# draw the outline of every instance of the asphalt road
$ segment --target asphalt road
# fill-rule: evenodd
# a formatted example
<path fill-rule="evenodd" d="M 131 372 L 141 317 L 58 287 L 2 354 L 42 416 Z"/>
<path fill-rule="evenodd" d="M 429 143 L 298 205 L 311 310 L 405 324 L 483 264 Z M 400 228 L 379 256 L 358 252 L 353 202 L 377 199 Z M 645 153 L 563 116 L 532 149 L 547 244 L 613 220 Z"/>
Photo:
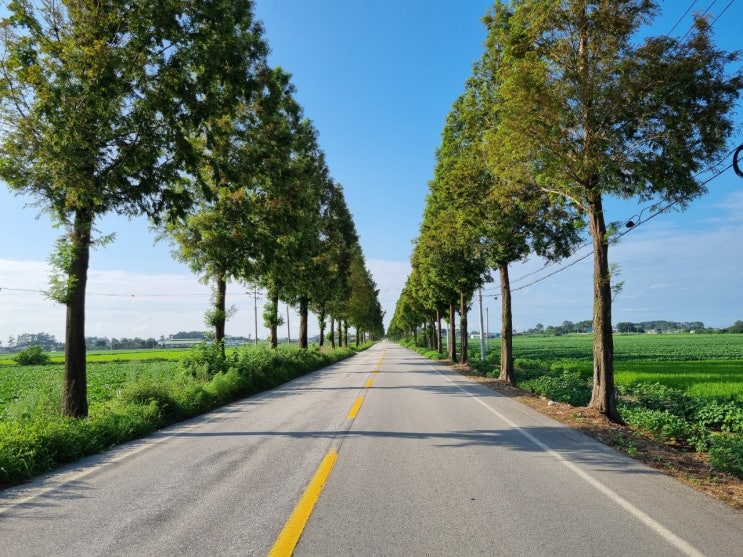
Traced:
<path fill-rule="evenodd" d="M 696 555 L 743 556 L 743 514 L 632 460 L 517 403 L 392 343 L 382 343 L 352 358 L 261 395 L 253 397 L 51 474 L 29 484 L 0 492 L 0 556 L 55 555 L 218 556 L 279 554 L 294 547 L 294 555 L 344 555 L 663 556 Z"/>

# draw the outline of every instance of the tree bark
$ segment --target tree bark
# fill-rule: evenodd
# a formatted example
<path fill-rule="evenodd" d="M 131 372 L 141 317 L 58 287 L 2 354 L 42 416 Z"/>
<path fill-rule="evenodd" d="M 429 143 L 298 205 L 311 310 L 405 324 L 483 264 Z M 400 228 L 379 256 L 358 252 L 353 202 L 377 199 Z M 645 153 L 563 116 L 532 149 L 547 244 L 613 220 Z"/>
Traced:
<path fill-rule="evenodd" d="M 270 324 L 269 332 L 270 330 L 269 340 L 270 348 L 276 349 L 278 345 L 278 327 L 277 323 L 278 319 L 278 310 L 279 298 L 278 289 L 273 288 L 270 293 L 271 302 L 273 306 L 275 313 L 274 318 Z"/>
<path fill-rule="evenodd" d="M 329 330 L 329 340 L 331 344 L 331 349 L 335 349 L 336 347 L 335 336 L 335 319 L 332 315 L 330 319 Z"/>
<path fill-rule="evenodd" d="M 501 286 L 502 319 L 501 332 L 501 358 L 499 379 L 514 384 L 515 380 L 513 364 L 513 341 L 512 306 L 509 271 L 507 263 L 499 266 L 499 270 Z"/>
<path fill-rule="evenodd" d="M 307 298 L 301 297 L 299 301 L 299 334 L 298 341 L 300 349 L 308 349 L 308 308 L 309 302 Z"/>
<path fill-rule="evenodd" d="M 79 208 L 75 214 L 71 236 L 72 252 L 69 269 L 69 288 L 66 301 L 65 360 L 62 400 L 64 416 L 76 418 L 85 418 L 88 414 L 85 335 L 85 302 L 93 218 L 89 211 Z"/>
<path fill-rule="evenodd" d="M 215 341 L 218 342 L 224 341 L 226 324 L 226 290 L 227 284 L 223 274 L 219 274 L 216 278 L 215 320 L 214 324 L 215 330 Z"/>
<path fill-rule="evenodd" d="M 449 307 L 449 327 L 448 338 L 449 358 L 453 363 L 457 362 L 456 330 L 456 315 L 454 302 L 450 302 Z"/>
<path fill-rule="evenodd" d="M 321 349 L 324 345 L 325 337 L 325 331 L 327 323 L 326 322 L 326 310 L 323 308 L 321 308 L 318 313 L 319 337 L 319 346 Z"/>
<path fill-rule="evenodd" d="M 467 327 L 467 308 L 464 291 L 460 291 L 460 361 L 463 365 L 468 363 L 468 341 L 467 334 L 468 336 Z"/>
<path fill-rule="evenodd" d="M 436 309 L 436 320 L 437 326 L 436 333 L 437 337 L 436 342 L 436 348 L 439 354 L 443 353 L 442 343 L 441 316 L 440 309 Z"/>
<path fill-rule="evenodd" d="M 593 344 L 594 360 L 593 390 L 589 407 L 594 408 L 613 422 L 623 423 L 616 404 L 613 359 L 613 342 L 611 300 L 611 289 L 608 256 L 608 239 L 603 212 L 601 197 L 598 193 L 588 206 L 588 216 L 593 243 L 594 255 L 594 273 L 593 277 L 594 289 L 593 318 L 594 340 Z"/>

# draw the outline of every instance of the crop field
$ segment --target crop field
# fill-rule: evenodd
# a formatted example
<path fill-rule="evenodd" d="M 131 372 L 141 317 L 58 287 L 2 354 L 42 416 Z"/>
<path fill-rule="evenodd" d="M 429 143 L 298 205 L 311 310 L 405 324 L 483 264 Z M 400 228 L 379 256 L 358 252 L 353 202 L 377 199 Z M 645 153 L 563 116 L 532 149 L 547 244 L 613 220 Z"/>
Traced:
<path fill-rule="evenodd" d="M 639 334 L 635 335 L 614 335 L 615 380 L 618 385 L 626 385 L 634 382 L 657 383 L 687 391 L 690 395 L 743 399 L 743 335 L 729 334 L 670 334 L 664 335 Z M 593 339 L 591 335 L 571 335 L 558 337 L 514 336 L 514 357 L 517 363 L 527 361 L 541 362 L 548 369 L 554 366 L 565 366 L 588 377 L 592 374 L 592 347 Z M 491 340 L 489 350 L 496 358 L 500 350 L 499 339 Z"/>
<path fill-rule="evenodd" d="M 157 360 L 138 358 L 127 360 L 120 355 L 111 359 L 98 358 L 94 355 L 88 357 L 87 375 L 89 403 L 94 404 L 114 398 L 124 385 L 138 382 L 143 379 L 170 380 L 177 372 L 179 358 L 161 359 Z M 22 400 L 25 408 L 11 409 L 16 413 L 33 413 L 35 406 L 61 399 L 61 390 L 64 368 L 62 362 L 39 366 L 0 366 L 0 418 L 5 417 L 9 405 L 18 400 Z"/>

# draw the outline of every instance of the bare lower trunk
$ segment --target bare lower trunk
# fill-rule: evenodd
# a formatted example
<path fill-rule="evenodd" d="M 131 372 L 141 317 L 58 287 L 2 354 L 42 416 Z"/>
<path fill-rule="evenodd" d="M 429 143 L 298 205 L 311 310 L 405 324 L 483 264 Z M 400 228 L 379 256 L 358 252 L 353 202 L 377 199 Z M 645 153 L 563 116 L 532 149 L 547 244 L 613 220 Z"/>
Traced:
<path fill-rule="evenodd" d="M 85 334 L 85 300 L 91 239 L 92 217 L 88 211 L 77 210 L 71 235 L 72 253 L 69 269 L 69 284 L 66 302 L 65 361 L 62 401 L 64 416 L 76 418 L 85 418 L 88 414 Z"/>
<path fill-rule="evenodd" d="M 594 274 L 593 278 L 594 288 L 593 319 L 594 341 L 593 345 L 594 359 L 594 372 L 592 397 L 588 406 L 597 410 L 613 422 L 623 423 L 616 404 L 613 359 L 613 342 L 611 306 L 611 289 L 608 258 L 608 241 L 601 200 L 600 196 L 589 205 L 588 215 L 594 250 Z"/>
<path fill-rule="evenodd" d="M 449 329 L 448 336 L 449 358 L 452 362 L 456 363 L 457 361 L 456 328 L 456 316 L 454 303 L 450 301 L 449 310 Z"/>
<path fill-rule="evenodd" d="M 335 335 L 335 318 L 331 316 L 330 320 L 329 329 L 329 340 L 331 344 L 331 348 L 334 349 L 336 348 Z"/>
<path fill-rule="evenodd" d="M 325 309 L 321 309 L 318 314 L 319 336 L 319 346 L 322 348 L 324 345 L 325 336 L 326 320 L 326 313 Z"/>
<path fill-rule="evenodd" d="M 437 328 L 436 333 L 437 337 L 436 343 L 436 347 L 439 354 L 443 354 L 442 341 L 442 321 L 440 312 L 437 308 L 436 314 L 436 318 Z"/>
<path fill-rule="evenodd" d="M 501 287 L 502 314 L 501 337 L 501 358 L 499 379 L 513 384 L 515 381 L 513 363 L 513 336 L 512 313 L 510 282 L 508 264 L 503 264 L 499 268 Z"/>
<path fill-rule="evenodd" d="M 279 298 L 278 289 L 273 289 L 270 293 L 271 300 L 275 313 L 274 318 L 270 324 L 269 329 L 270 336 L 269 341 L 270 347 L 274 349 L 278 347 L 278 310 Z"/>
<path fill-rule="evenodd" d="M 298 341 L 300 349 L 308 349 L 308 300 L 304 297 L 299 300 L 299 334 Z"/>
<path fill-rule="evenodd" d="M 225 336 L 226 322 L 226 281 L 223 275 L 218 275 L 216 278 L 216 287 L 215 310 L 214 322 L 215 332 L 215 339 L 217 342 L 224 341 Z"/>
<path fill-rule="evenodd" d="M 460 361 L 463 365 L 468 363 L 468 341 L 467 334 L 468 336 L 467 327 L 467 306 L 464 291 L 460 291 Z"/>

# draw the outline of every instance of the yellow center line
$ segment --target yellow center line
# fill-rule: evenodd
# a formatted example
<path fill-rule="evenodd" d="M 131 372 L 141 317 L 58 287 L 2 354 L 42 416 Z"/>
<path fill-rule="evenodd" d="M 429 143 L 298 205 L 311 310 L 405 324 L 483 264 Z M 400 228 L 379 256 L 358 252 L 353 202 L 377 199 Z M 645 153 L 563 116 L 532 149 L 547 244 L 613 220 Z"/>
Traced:
<path fill-rule="evenodd" d="M 359 396 L 352 407 L 347 417 L 349 419 L 354 419 L 358 413 L 359 410 L 364 399 L 364 397 L 363 396 Z"/>
<path fill-rule="evenodd" d="M 374 378 L 372 377 L 368 379 L 365 385 L 365 388 L 369 388 L 371 387 L 374 380 Z"/>
<path fill-rule="evenodd" d="M 337 458 L 337 453 L 334 448 L 324 458 L 312 479 L 305 490 L 299 502 L 290 516 L 269 553 L 269 557 L 280 557 L 291 556 L 328 478 Z"/>

